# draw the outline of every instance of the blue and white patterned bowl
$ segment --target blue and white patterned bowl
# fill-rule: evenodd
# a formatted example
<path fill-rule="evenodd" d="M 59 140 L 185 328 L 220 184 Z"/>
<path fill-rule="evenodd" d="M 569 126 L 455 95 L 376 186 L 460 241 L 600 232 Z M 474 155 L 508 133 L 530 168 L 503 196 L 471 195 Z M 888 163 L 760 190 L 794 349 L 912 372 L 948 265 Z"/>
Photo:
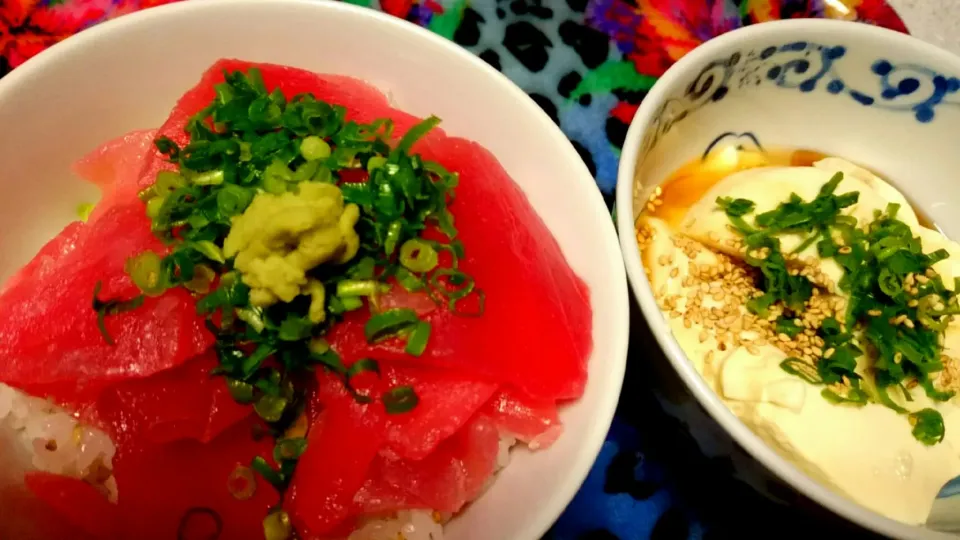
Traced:
<path fill-rule="evenodd" d="M 863 24 L 822 20 L 787 20 L 747 27 L 711 40 L 680 60 L 659 81 L 641 104 L 627 135 L 620 163 L 617 194 L 618 222 L 626 266 L 636 296 L 649 325 L 672 366 L 709 414 L 754 458 L 776 477 L 830 510 L 869 529 L 896 538 L 955 538 L 926 528 L 905 525 L 872 512 L 825 488 L 780 456 L 737 419 L 704 382 L 673 337 L 650 289 L 632 231 L 634 220 L 654 187 L 683 165 L 732 138 L 742 145 L 812 149 L 863 164 L 893 181 L 917 207 L 954 239 L 960 238 L 960 167 L 960 58 L 908 36 Z M 929 523 L 942 530 L 960 531 L 960 481 L 942 490 Z"/>

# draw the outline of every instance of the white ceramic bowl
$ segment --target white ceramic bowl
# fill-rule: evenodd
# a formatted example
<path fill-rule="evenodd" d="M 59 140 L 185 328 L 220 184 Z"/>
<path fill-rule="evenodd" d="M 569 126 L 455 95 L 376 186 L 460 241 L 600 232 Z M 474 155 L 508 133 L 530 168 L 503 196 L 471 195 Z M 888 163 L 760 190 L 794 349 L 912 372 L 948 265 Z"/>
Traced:
<path fill-rule="evenodd" d="M 889 178 L 950 237 L 960 236 L 960 182 L 954 181 L 960 165 L 955 134 L 960 121 L 960 58 L 906 35 L 863 24 L 824 20 L 790 20 L 750 26 L 724 35 L 702 45 L 671 67 L 644 99 L 628 131 L 621 158 L 617 192 L 618 223 L 626 266 L 635 294 L 653 332 L 677 373 L 703 406 L 732 437 L 769 471 L 823 506 L 869 529 L 897 538 L 934 538 L 947 536 L 890 520 L 847 500 L 809 478 L 765 444 L 727 408 L 701 378 L 672 335 L 652 293 L 633 233 L 634 221 L 651 191 L 682 165 L 698 157 L 722 137 L 741 145 L 812 149 L 861 163 Z"/>
<path fill-rule="evenodd" d="M 95 192 L 71 174 L 70 164 L 103 141 L 131 130 L 159 126 L 180 95 L 198 81 L 202 72 L 219 57 L 230 57 L 290 65 L 319 72 L 345 74 L 364 79 L 392 95 L 399 108 L 419 116 L 440 115 L 446 132 L 475 140 L 490 150 L 519 184 L 559 242 L 571 266 L 591 288 L 594 350 L 589 365 L 589 380 L 583 398 L 561 410 L 566 432 L 549 450 L 535 453 L 519 452 L 491 490 L 448 526 L 449 540 L 483 539 L 535 540 L 544 533 L 576 493 L 598 453 L 615 410 L 625 366 L 629 325 L 627 286 L 614 225 L 591 175 L 563 133 L 537 105 L 501 74 L 458 46 L 411 24 L 374 11 L 337 3 L 291 0 L 210 0 L 182 3 L 139 12 L 82 32 L 34 58 L 0 81 L 0 222 L 0 279 L 5 279 L 74 216 L 76 206 Z"/>

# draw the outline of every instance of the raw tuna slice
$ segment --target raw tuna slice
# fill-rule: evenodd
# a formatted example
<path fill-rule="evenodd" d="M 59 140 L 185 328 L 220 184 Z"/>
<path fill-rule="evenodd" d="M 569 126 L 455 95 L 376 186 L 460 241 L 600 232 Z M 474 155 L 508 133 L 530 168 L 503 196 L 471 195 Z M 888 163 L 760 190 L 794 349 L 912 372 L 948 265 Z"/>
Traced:
<path fill-rule="evenodd" d="M 321 374 L 318 398 L 325 408 L 309 429 L 306 451 L 299 460 L 296 472 L 285 498 L 284 506 L 297 530 L 309 537 L 325 535 L 335 529 L 350 513 L 353 498 L 365 479 L 370 465 L 383 445 L 385 414 L 381 403 L 360 404 L 344 391 L 336 378 L 328 374 Z M 370 388 L 357 388 L 364 392 Z"/>
<path fill-rule="evenodd" d="M 500 439 L 496 425 L 490 418 L 480 415 L 454 435 L 439 445 L 435 452 L 421 460 L 394 460 L 382 456 L 377 458 L 362 489 L 354 499 L 359 513 L 375 513 L 416 508 L 427 508 L 442 512 L 456 513 L 468 502 L 480 495 L 487 481 L 495 473 Z"/>
<path fill-rule="evenodd" d="M 411 386 L 418 395 L 419 403 L 412 411 L 402 414 L 387 416 L 386 449 L 396 457 L 415 460 L 422 459 L 432 452 L 441 442 L 461 428 L 490 397 L 497 388 L 497 384 L 469 378 L 451 371 L 400 366 L 386 366 L 383 370 L 383 377 L 389 387 Z"/>
<path fill-rule="evenodd" d="M 82 480 L 44 472 L 37 471 L 27 474 L 25 481 L 27 489 L 48 505 L 44 516 L 37 516 L 38 519 L 49 520 L 51 512 L 61 517 L 72 529 L 70 537 L 80 534 L 95 539 L 117 538 L 115 507 L 95 488 Z"/>
<path fill-rule="evenodd" d="M 456 200 L 451 206 L 460 239 L 466 248 L 466 256 L 460 263 L 460 269 L 473 277 L 485 294 L 485 310 L 482 317 L 458 317 L 446 309 L 438 309 L 424 316 L 432 325 L 430 344 L 422 356 L 415 358 L 403 353 L 404 343 L 398 339 L 370 346 L 364 341 L 363 326 L 369 315 L 361 311 L 351 313 L 342 324 L 335 327 L 328 339 L 337 351 L 362 351 L 366 356 L 433 365 L 506 383 L 541 401 L 574 399 L 582 394 L 586 378 L 586 364 L 592 348 L 591 333 L 592 315 L 587 288 L 568 266 L 559 247 L 522 193 L 488 152 L 478 145 L 461 139 L 445 138 L 439 141 L 434 139 L 415 147 L 424 157 L 438 161 L 461 176 Z M 511 231 L 500 234 L 490 234 L 494 223 Z"/>
<path fill-rule="evenodd" d="M 481 414 L 489 416 L 503 434 L 512 436 L 525 443 L 533 450 L 545 448 L 555 442 L 562 432 L 562 427 L 558 414 L 557 408 L 553 403 L 534 400 L 524 396 L 511 389 L 501 389 L 484 407 Z"/>
<path fill-rule="evenodd" d="M 568 266 L 559 247 L 524 195 L 491 154 L 473 142 L 445 136 L 441 130 L 434 130 L 413 149 L 461 174 L 456 200 L 451 207 L 468 253 L 460 268 L 473 276 L 486 295 L 486 312 L 482 318 L 455 317 L 443 309 L 428 315 L 434 327 L 430 345 L 422 358 L 405 356 L 401 343 L 387 341 L 375 348 L 378 357 L 400 359 L 442 367 L 512 385 L 529 395 L 542 400 L 572 399 L 581 396 L 586 378 L 586 363 L 592 347 L 591 336 L 592 316 L 587 288 Z M 260 69 L 268 91 L 278 87 L 288 97 L 308 91 L 319 99 L 345 106 L 349 117 L 363 122 L 385 117 L 395 120 L 397 137 L 417 121 L 413 116 L 391 108 L 385 96 L 374 88 L 350 77 L 321 75 L 289 67 L 221 59 L 204 74 L 199 84 L 182 97 L 158 133 L 184 145 L 189 139 L 183 129 L 189 117 L 204 108 L 215 96 L 214 85 L 223 80 L 223 71 Z M 355 313 L 348 323 L 340 326 L 331 337 L 341 350 L 361 349 L 363 313 Z M 147 159 L 140 177 L 141 188 L 153 183 L 157 171 L 168 166 L 158 153 Z M 493 223 L 501 233 L 491 235 Z"/>
<path fill-rule="evenodd" d="M 101 300 L 131 299 L 140 294 L 123 269 L 128 258 L 146 250 L 161 252 L 166 248 L 150 232 L 150 223 L 136 195 L 135 157 L 143 156 L 144 132 L 108 143 L 107 148 L 82 161 L 80 168 L 110 190 L 98 207 L 96 220 L 85 224 L 73 223 L 46 245 L 32 262 L 3 288 L 0 299 L 6 313 L 0 324 L 0 356 L 7 360 L 0 372 L 0 381 L 37 395 L 53 397 L 56 401 L 76 405 L 89 404 L 104 387 L 115 381 L 146 376 L 180 364 L 208 348 L 214 340 L 195 311 L 195 300 L 184 290 L 174 290 L 159 298 L 148 298 L 138 310 L 107 317 L 105 325 L 116 345 L 110 345 L 100 331 L 92 306 L 95 284 L 102 283 Z M 111 179 L 108 170 L 124 177 Z M 116 160 L 113 169 L 107 163 Z"/>
<path fill-rule="evenodd" d="M 365 123 L 387 116 L 394 120 L 398 133 L 402 134 L 419 120 L 411 115 L 390 108 L 386 97 L 376 89 L 355 78 L 336 75 L 322 75 L 299 69 L 271 64 L 255 63 L 229 59 L 224 59 L 217 62 L 206 71 L 197 85 L 180 98 L 168 119 L 158 131 L 157 135 L 163 135 L 183 146 L 190 140 L 184 129 L 189 118 L 203 109 L 215 98 L 214 85 L 224 81 L 223 72 L 241 71 L 246 72 L 253 67 L 260 68 L 267 90 L 279 88 L 288 99 L 302 93 L 310 93 L 320 100 L 343 106 L 347 109 L 347 119 Z M 157 172 L 171 167 L 158 152 L 146 161 L 141 173 L 140 182 L 141 187 L 147 187 L 155 181 Z"/>
<path fill-rule="evenodd" d="M 211 370 L 219 364 L 216 355 L 212 350 L 181 365 L 146 378 L 124 381 L 105 390 L 97 401 L 94 413 L 98 422 L 107 430 L 123 453 L 125 441 L 141 437 L 145 442 L 160 443 L 183 439 L 196 439 L 207 443 L 223 431 L 251 414 L 251 407 L 238 404 L 230 395 L 223 378 L 211 376 Z"/>
<path fill-rule="evenodd" d="M 228 488 L 230 477 L 239 464 L 248 464 L 255 455 L 269 456 L 273 445 L 269 437 L 256 442 L 251 436 L 252 419 L 236 425 L 207 444 L 196 441 L 182 441 L 158 445 L 137 440 L 127 443 L 126 452 L 114 458 L 114 471 L 118 489 L 117 505 L 104 504 L 104 497 L 93 489 L 83 490 L 72 478 L 44 476 L 27 485 L 53 508 L 67 515 L 84 532 L 102 540 L 125 539 L 153 540 L 221 538 L 235 540 L 263 540 L 262 520 L 278 501 L 277 493 L 269 484 L 254 475 L 256 486 L 250 498 L 239 501 Z"/>
<path fill-rule="evenodd" d="M 143 164 L 145 156 L 154 152 L 153 143 L 157 131 L 152 129 L 131 132 L 105 143 L 74 164 L 73 171 L 86 180 L 98 186 L 101 191 L 101 199 L 88 218 L 88 222 L 94 222 L 107 210 L 120 203 L 131 201 L 138 191 L 138 185 L 135 180 Z"/>
<path fill-rule="evenodd" d="M 445 366 L 455 365 L 466 371 L 484 367 L 487 375 L 507 381 L 531 396 L 544 399 L 574 399 L 582 394 L 586 378 L 586 366 L 592 347 L 592 314 L 587 287 L 568 265 L 560 247 L 517 185 L 511 180 L 492 154 L 478 144 L 463 139 L 447 138 L 438 143 L 433 140 L 425 140 L 414 150 L 460 174 L 457 198 L 451 207 L 459 233 L 458 239 L 468 248 L 460 269 L 473 277 L 486 294 L 485 312 L 481 318 L 457 317 L 442 309 L 434 315 L 432 340 L 424 359 Z M 500 233 L 491 235 L 494 224 Z"/>

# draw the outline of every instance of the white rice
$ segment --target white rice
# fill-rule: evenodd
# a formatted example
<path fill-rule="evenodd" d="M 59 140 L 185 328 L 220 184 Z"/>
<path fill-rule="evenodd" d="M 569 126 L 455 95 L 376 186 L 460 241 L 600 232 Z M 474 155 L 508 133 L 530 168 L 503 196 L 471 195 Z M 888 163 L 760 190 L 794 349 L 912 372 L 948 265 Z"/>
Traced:
<path fill-rule="evenodd" d="M 45 472 L 83 479 L 101 489 L 112 501 L 116 501 L 117 491 L 116 482 L 111 473 L 115 447 L 107 434 L 78 422 L 76 416 L 40 398 L 33 397 L 0 382 L 0 538 L 8 538 L 12 530 L 20 531 L 16 537 L 22 537 L 24 523 L 18 523 L 17 516 L 4 514 L 4 501 L 9 497 L 30 497 L 23 486 L 25 474 L 35 471 Z M 418 509 L 398 512 L 395 516 L 369 520 L 349 536 L 347 540 L 443 540 L 443 526 L 451 515 L 442 515 L 430 509 Z M 501 435 L 495 473 L 484 486 L 483 492 L 495 482 L 496 476 L 510 462 L 510 453 L 517 443 L 513 436 Z"/>
<path fill-rule="evenodd" d="M 112 500 L 116 501 L 116 482 L 112 475 L 112 461 L 115 451 L 113 443 L 105 433 L 82 424 L 71 414 L 43 399 L 32 397 L 0 382 L 0 538 L 31 538 L 31 525 L 14 513 L 33 497 L 23 486 L 26 473 L 38 471 L 58 474 L 85 480 L 99 488 Z M 7 507 L 15 510 L 4 511 Z"/>

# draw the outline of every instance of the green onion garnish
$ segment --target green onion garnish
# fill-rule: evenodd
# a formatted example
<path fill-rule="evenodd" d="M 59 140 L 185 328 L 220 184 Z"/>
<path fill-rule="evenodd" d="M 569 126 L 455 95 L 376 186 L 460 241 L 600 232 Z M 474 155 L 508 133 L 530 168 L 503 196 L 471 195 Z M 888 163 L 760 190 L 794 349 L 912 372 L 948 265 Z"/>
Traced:
<path fill-rule="evenodd" d="M 153 296 L 157 296 L 165 292 L 167 288 L 163 280 L 162 261 L 161 257 L 152 251 L 145 251 L 128 260 L 126 266 L 127 272 L 136 286 L 146 295 Z"/>
<path fill-rule="evenodd" d="M 414 356 L 418 356 L 422 355 L 426 348 L 431 331 L 431 324 L 425 321 L 420 321 L 414 324 L 413 329 L 409 337 L 405 350 L 406 353 Z"/>
<path fill-rule="evenodd" d="M 369 343 L 374 343 L 393 336 L 408 329 L 419 321 L 415 312 L 411 309 L 402 308 L 400 309 L 392 309 L 382 313 L 375 315 L 368 320 L 364 329 L 364 333 L 366 338 Z"/>
<path fill-rule="evenodd" d="M 293 528 L 288 514 L 280 509 L 267 515 L 263 522 L 263 531 L 265 540 L 287 540 L 293 536 Z"/>
<path fill-rule="evenodd" d="M 331 156 L 331 148 L 329 144 L 320 137 L 312 135 L 303 139 L 300 144 L 300 152 L 303 158 L 309 161 L 321 160 Z"/>
<path fill-rule="evenodd" d="M 382 398 L 387 414 L 402 414 L 412 410 L 419 404 L 419 397 L 411 386 L 399 386 L 391 389 L 383 394 Z"/>
<path fill-rule="evenodd" d="M 413 272 L 428 272 L 436 268 L 438 261 L 438 254 L 432 245 L 420 239 L 412 239 L 407 241 L 401 246 L 399 258 L 400 264 L 407 269 Z"/>
<path fill-rule="evenodd" d="M 279 490 L 285 486 L 286 481 L 284 478 L 278 471 L 274 470 L 264 458 L 260 456 L 255 456 L 251 462 L 251 468 L 263 477 L 266 481 Z"/>
<path fill-rule="evenodd" d="M 288 400 L 282 397 L 265 394 L 258 399 L 254 407 L 255 412 L 264 420 L 268 422 L 275 422 L 279 421 L 288 404 Z"/>
<path fill-rule="evenodd" d="M 371 296 L 378 293 L 384 293 L 389 291 L 389 286 L 371 279 L 366 280 L 344 280 L 337 283 L 337 294 L 340 298 L 355 296 Z"/>
<path fill-rule="evenodd" d="M 252 403 L 254 399 L 254 387 L 249 383 L 240 380 L 232 379 L 227 379 L 227 385 L 230 393 L 234 400 L 241 404 Z"/>
<path fill-rule="evenodd" d="M 926 445 L 931 446 L 937 444 L 942 441 L 945 435 L 945 431 L 944 422 L 941 414 L 934 409 L 926 408 L 909 415 L 910 422 L 913 426 L 912 433 L 916 439 Z"/>
<path fill-rule="evenodd" d="M 274 458 L 278 463 L 287 460 L 293 460 L 298 459 L 306 449 L 306 439 L 300 437 L 295 438 L 282 439 L 277 442 L 274 451 Z"/>
<path fill-rule="evenodd" d="M 99 299 L 99 294 L 103 284 L 99 281 L 94 286 L 92 306 L 97 315 L 97 321 L 98 327 L 106 342 L 110 345 L 115 345 L 115 342 L 107 331 L 105 324 L 105 317 L 137 309 L 142 305 L 145 299 L 144 294 L 129 300 L 124 301 L 112 299 L 104 301 Z"/>

